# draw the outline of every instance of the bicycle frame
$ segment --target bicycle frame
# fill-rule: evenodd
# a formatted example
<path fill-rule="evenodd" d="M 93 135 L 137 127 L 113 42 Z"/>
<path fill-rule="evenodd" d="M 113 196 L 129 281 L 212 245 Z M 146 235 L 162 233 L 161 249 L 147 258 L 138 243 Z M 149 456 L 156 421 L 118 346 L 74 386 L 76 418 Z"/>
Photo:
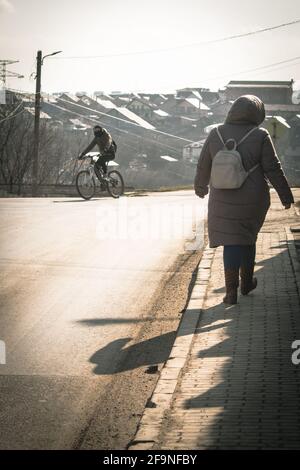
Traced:
<path fill-rule="evenodd" d="M 88 159 L 90 159 L 90 162 L 86 168 L 86 171 L 88 171 L 90 175 L 90 177 L 92 177 L 96 176 L 96 179 L 99 180 L 99 179 L 95 171 L 94 167 L 96 162 L 93 159 L 93 157 L 89 156 L 85 158 Z M 102 177 L 102 173 L 100 169 L 101 175 Z"/>

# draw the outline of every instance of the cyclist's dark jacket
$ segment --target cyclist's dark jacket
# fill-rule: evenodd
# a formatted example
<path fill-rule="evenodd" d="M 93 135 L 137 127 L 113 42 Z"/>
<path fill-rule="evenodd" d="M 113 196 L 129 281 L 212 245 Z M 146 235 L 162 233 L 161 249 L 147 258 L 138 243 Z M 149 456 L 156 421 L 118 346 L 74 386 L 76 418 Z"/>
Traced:
<path fill-rule="evenodd" d="M 101 128 L 103 129 L 101 136 L 95 136 L 93 140 L 86 148 L 82 153 L 82 156 L 86 154 L 90 151 L 97 145 L 98 145 L 99 151 L 102 155 L 109 153 L 112 145 L 112 138 L 111 136 L 105 128 Z"/>

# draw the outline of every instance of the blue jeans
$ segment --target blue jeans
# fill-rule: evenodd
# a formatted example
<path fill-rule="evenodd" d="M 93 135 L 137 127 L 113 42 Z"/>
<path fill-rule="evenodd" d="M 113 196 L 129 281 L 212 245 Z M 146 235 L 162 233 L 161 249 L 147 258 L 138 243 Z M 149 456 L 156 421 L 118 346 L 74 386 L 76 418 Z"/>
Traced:
<path fill-rule="evenodd" d="M 256 246 L 254 243 L 253 245 L 230 245 L 224 246 L 223 257 L 224 269 L 238 269 L 242 266 L 248 268 L 250 268 L 255 264 Z"/>

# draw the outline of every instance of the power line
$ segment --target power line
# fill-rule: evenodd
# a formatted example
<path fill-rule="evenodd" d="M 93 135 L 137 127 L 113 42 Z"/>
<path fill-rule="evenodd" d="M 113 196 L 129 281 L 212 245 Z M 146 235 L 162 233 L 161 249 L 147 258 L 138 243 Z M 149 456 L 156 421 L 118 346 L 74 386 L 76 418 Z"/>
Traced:
<path fill-rule="evenodd" d="M 61 101 L 70 104 L 73 106 L 77 106 L 84 109 L 91 111 L 91 112 L 95 112 L 101 115 L 107 116 L 114 119 L 133 125 L 140 128 L 146 129 L 142 126 L 139 124 L 129 121 L 125 119 L 110 115 L 111 114 L 101 112 L 97 110 L 74 102 L 74 103 L 64 99 L 60 98 L 58 99 Z M 194 142 L 190 140 L 179 136 L 178 136 L 158 130 L 159 129 L 152 128 L 154 129 L 147 129 L 148 130 L 170 137 L 174 138 L 188 142 Z"/>
<path fill-rule="evenodd" d="M 9 65 L 14 64 L 20 62 L 17 60 L 0 60 L 0 80 L 3 84 L 4 89 L 6 86 L 6 82 L 7 78 L 24 78 L 24 76 L 18 73 L 10 71 L 7 70 L 7 65 Z"/>
<path fill-rule="evenodd" d="M 25 111 L 24 109 L 18 113 L 11 116 L 5 118 L 1 120 L 0 119 L 0 123 L 1 123 L 10 119 L 12 119 L 24 113 Z"/>
<path fill-rule="evenodd" d="M 20 112 L 16 114 L 15 113 L 20 107 L 23 103 L 23 99 L 10 114 L 4 118 L 5 119 L 0 120 L 0 124 L 1 123 L 9 119 L 16 117 L 18 115 L 22 114 L 24 111 L 24 109 Z"/>
<path fill-rule="evenodd" d="M 119 118 L 106 113 L 101 112 L 92 108 L 81 105 L 80 104 L 59 98 L 59 100 L 71 105 L 77 106 L 81 108 L 89 110 L 91 112 L 97 113 L 101 115 L 107 116 L 110 118 L 127 123 L 145 130 L 151 130 L 152 132 L 156 132 L 166 136 L 176 138 L 190 143 L 194 141 L 188 139 L 161 131 L 157 129 L 148 129 L 136 123 L 134 123 L 125 119 Z M 94 119 L 67 109 L 58 105 L 48 102 L 47 104 L 67 112 L 72 113 L 79 116 L 92 122 L 99 123 L 99 119 L 96 120 Z M 141 137 L 136 134 L 134 134 L 127 131 L 122 130 L 109 124 L 113 128 L 121 132 L 139 137 Z M 20 91 L 14 90 L 10 91 L 16 91 L 25 95 L 26 96 L 31 96 L 31 94 Z M 165 144 L 161 144 L 175 151 L 177 150 Z M 159 143 L 152 139 L 151 142 Z"/>
<path fill-rule="evenodd" d="M 241 71 L 232 72 L 229 74 L 220 76 L 210 77 L 205 77 L 200 80 L 204 81 L 208 81 L 206 80 L 215 81 L 227 78 L 231 78 L 235 76 L 253 72 L 258 72 L 269 68 L 276 67 L 274 71 L 281 69 L 291 66 L 297 65 L 299 62 L 294 63 L 296 64 L 291 64 L 291 62 L 295 61 L 299 59 L 300 59 L 300 56 L 296 56 L 296 57 L 282 61 L 277 62 L 263 66 L 258 67 L 245 70 Z M 198 84 L 193 87 L 194 86 L 189 86 L 189 88 L 199 88 L 199 84 Z M 133 90 L 132 93 L 134 92 L 139 93 L 144 93 L 140 90 Z M 266 73 L 272 73 L 273 71 L 274 70 L 266 70 L 265 74 Z M 281 67 L 277 67 L 277 66 L 282 64 L 286 64 Z M 165 93 L 161 92 L 162 96 Z M 180 89 L 180 87 L 177 88 Z"/>
<path fill-rule="evenodd" d="M 147 141 L 166 148 L 180 154 L 180 152 L 176 149 L 164 143 L 156 141 L 156 140 L 138 135 L 131 132 L 120 129 L 110 124 L 109 123 L 109 127 L 114 129 L 122 133 L 127 135 L 131 135 L 144 141 Z M 48 103 L 48 104 L 61 110 L 80 117 L 86 120 L 99 124 L 107 125 L 107 123 L 103 123 L 101 120 L 92 118 L 89 117 L 68 109 L 52 103 Z M 189 142 L 194 142 L 190 140 L 189 140 Z"/>
<path fill-rule="evenodd" d="M 88 59 L 107 58 L 112 57 L 131 56 L 145 54 L 150 54 L 162 52 L 168 52 L 176 50 L 189 48 L 191 47 L 195 47 L 223 42 L 250 36 L 274 30 L 296 24 L 300 23 L 300 19 L 298 19 L 293 21 L 284 23 L 277 25 L 259 29 L 245 33 L 238 34 L 224 37 L 216 39 L 205 41 L 166 48 L 145 50 L 141 51 L 117 53 L 111 54 L 107 54 L 87 56 L 69 56 L 63 57 L 63 56 L 54 58 L 51 60 L 57 60 Z"/>
<path fill-rule="evenodd" d="M 212 80 L 212 81 L 230 77 L 231 76 L 237 75 L 241 75 L 247 73 L 255 72 L 263 70 L 270 68 L 275 67 L 282 64 L 288 64 L 281 68 L 285 68 L 291 64 L 289 63 L 300 59 L 300 56 L 296 56 L 296 57 L 282 61 L 277 62 L 267 65 L 246 70 L 238 72 L 234 72 L 229 75 L 229 74 L 221 76 L 215 77 L 210 77 L 203 79 L 206 80 Z"/>

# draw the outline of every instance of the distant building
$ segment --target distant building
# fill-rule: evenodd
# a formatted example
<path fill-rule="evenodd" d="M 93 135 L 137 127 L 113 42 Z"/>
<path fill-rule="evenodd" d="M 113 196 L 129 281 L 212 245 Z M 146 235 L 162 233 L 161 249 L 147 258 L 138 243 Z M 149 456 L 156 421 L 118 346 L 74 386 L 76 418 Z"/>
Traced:
<path fill-rule="evenodd" d="M 150 103 L 159 107 L 160 106 L 167 100 L 167 97 L 165 95 L 157 93 L 139 93 L 139 96 L 142 98 L 147 99 Z"/>
<path fill-rule="evenodd" d="M 190 163 L 195 164 L 197 164 L 200 156 L 201 151 L 205 142 L 205 139 L 185 145 L 183 149 L 183 160 Z"/>
<path fill-rule="evenodd" d="M 223 91 L 227 102 L 236 100 L 239 96 L 249 94 L 257 96 L 266 104 L 292 104 L 293 86 L 293 80 L 288 81 L 230 81 Z"/>
<path fill-rule="evenodd" d="M 133 133 L 138 133 L 142 132 L 146 129 L 149 130 L 153 130 L 155 127 L 144 119 L 139 116 L 126 107 L 115 107 L 115 108 L 108 110 L 105 116 L 102 117 L 101 120 L 106 126 L 111 127 L 115 129 L 126 131 Z"/>
<path fill-rule="evenodd" d="M 208 107 L 219 100 L 219 94 L 218 92 L 214 92 L 210 90 L 207 88 L 185 88 L 177 90 L 176 95 L 179 98 L 196 98 L 200 99 L 203 103 L 207 105 Z"/>
<path fill-rule="evenodd" d="M 157 106 L 152 104 L 150 101 L 145 98 L 142 98 L 138 96 L 137 96 L 133 98 L 132 98 L 130 102 L 126 105 L 126 108 L 137 114 L 143 118 L 151 120 L 153 113 L 154 110 L 157 109 Z"/>
<path fill-rule="evenodd" d="M 178 116 L 199 117 L 207 116 L 210 111 L 210 108 L 202 102 L 202 100 L 196 97 L 184 98 L 180 98 L 172 96 L 163 103 L 161 107 L 162 110 L 174 115 Z"/>

